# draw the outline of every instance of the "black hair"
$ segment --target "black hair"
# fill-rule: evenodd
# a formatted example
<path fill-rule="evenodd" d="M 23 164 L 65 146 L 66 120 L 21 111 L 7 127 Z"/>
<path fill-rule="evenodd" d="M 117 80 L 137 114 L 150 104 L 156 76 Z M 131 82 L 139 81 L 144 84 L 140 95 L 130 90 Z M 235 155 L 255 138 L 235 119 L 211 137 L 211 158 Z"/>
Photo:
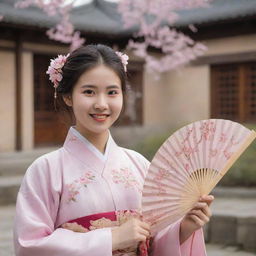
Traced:
<path fill-rule="evenodd" d="M 126 82 L 127 77 L 125 72 L 124 67 L 120 58 L 113 49 L 105 45 L 98 44 L 96 45 L 91 45 L 83 46 L 74 51 L 68 56 L 67 60 L 62 69 L 63 77 L 59 84 L 57 89 L 57 93 L 62 95 L 71 94 L 74 87 L 81 75 L 88 70 L 100 64 L 103 64 L 112 69 L 118 76 L 121 82 L 121 87 L 123 92 L 125 92 Z"/>

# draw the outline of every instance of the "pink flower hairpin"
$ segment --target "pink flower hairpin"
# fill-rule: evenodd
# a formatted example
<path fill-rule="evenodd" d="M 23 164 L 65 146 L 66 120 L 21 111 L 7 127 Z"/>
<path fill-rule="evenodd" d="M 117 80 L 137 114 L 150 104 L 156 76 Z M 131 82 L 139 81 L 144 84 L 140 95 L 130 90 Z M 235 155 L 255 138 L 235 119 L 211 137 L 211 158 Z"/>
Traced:
<path fill-rule="evenodd" d="M 121 52 L 116 51 L 115 53 L 119 56 L 124 67 L 125 73 L 127 70 L 127 66 L 129 58 L 128 55 L 124 54 Z"/>
<path fill-rule="evenodd" d="M 54 59 L 51 59 L 50 66 L 49 66 L 47 71 L 46 74 L 49 74 L 49 79 L 53 84 L 55 89 L 57 88 L 59 84 L 62 79 L 62 73 L 63 73 L 62 69 L 69 55 L 69 54 L 65 55 L 58 55 L 58 57 Z"/>

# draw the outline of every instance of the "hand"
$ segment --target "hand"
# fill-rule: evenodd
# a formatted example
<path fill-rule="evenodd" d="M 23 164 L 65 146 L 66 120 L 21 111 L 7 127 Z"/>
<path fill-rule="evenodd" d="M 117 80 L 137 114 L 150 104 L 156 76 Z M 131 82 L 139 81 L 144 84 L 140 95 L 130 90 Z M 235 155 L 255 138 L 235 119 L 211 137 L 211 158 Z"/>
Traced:
<path fill-rule="evenodd" d="M 112 229 L 112 249 L 113 251 L 130 247 L 134 247 L 135 248 L 138 246 L 139 242 L 146 241 L 147 237 L 151 236 L 150 235 L 150 225 L 138 219 L 134 218 L 132 218 L 120 226 L 113 228 Z"/>
<path fill-rule="evenodd" d="M 89 231 L 81 225 L 80 225 L 75 222 L 73 223 L 65 223 L 61 225 L 62 228 L 66 229 L 76 232 L 84 233 Z"/>
<path fill-rule="evenodd" d="M 211 210 L 209 206 L 213 202 L 214 198 L 211 194 L 207 196 L 202 196 L 200 200 L 195 204 L 194 208 L 190 210 L 181 222 L 180 231 L 180 241 L 181 245 L 185 240 L 187 240 L 190 235 L 198 229 L 204 226 L 209 221 L 212 214 Z"/>

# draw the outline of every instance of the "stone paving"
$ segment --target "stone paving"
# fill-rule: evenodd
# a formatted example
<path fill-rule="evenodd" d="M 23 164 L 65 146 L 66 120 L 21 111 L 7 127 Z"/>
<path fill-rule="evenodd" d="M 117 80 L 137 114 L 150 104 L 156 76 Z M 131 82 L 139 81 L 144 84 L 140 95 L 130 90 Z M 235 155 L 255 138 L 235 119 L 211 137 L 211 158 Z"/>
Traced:
<path fill-rule="evenodd" d="M 234 247 L 229 247 L 218 245 L 208 244 L 207 247 L 207 256 L 255 256 L 256 254 L 247 252 L 240 251 L 238 248 Z"/>
<path fill-rule="evenodd" d="M 12 230 L 13 222 L 15 207 L 13 206 L 2 206 L 0 209 L 0 256 L 14 256 L 14 253 L 12 243 Z M 251 253 L 247 252 L 239 251 L 239 249 L 235 247 L 227 247 L 219 245 L 207 244 L 207 252 L 208 256 L 255 256 L 256 253 Z M 220 200 L 216 199 L 216 201 L 213 207 L 213 212 L 217 212 L 228 208 L 231 212 L 231 206 L 238 206 L 241 202 L 233 200 L 227 208 L 226 204 L 224 209 L 223 206 L 224 202 Z M 255 205 L 249 204 L 247 211 L 254 209 Z M 244 206 L 247 205 L 243 199 Z M 241 213 L 243 212 L 241 209 Z"/>
<path fill-rule="evenodd" d="M 13 220 L 14 216 L 15 208 L 14 206 L 6 206 L 4 207 L 0 207 L 0 255 L 3 256 L 13 256 L 14 254 L 14 252 L 12 244 L 12 234 Z"/>

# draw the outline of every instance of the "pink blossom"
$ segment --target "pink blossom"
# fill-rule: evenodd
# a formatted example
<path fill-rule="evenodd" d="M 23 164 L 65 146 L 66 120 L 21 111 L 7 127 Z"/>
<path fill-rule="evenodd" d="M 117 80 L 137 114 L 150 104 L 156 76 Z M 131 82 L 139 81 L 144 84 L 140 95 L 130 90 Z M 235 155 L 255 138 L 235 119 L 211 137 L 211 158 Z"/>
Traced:
<path fill-rule="evenodd" d="M 19 0 L 15 5 L 16 8 L 27 8 L 30 6 L 35 6 L 41 9 L 49 16 L 55 16 L 59 15 L 61 18 L 59 23 L 53 28 L 49 29 L 46 33 L 50 39 L 58 41 L 65 43 L 70 44 L 70 52 L 81 46 L 86 40 L 80 37 L 80 32 L 74 31 L 74 27 L 70 20 L 70 12 L 73 7 L 73 2 L 69 4 L 66 4 L 65 0 L 52 0 L 48 2 L 41 0 Z"/>
<path fill-rule="evenodd" d="M 124 70 L 127 71 L 127 67 L 126 67 L 128 63 L 129 58 L 128 55 L 124 54 L 121 52 L 116 51 L 116 54 L 119 56 L 124 67 Z"/>
<path fill-rule="evenodd" d="M 201 125 L 200 129 L 201 131 L 201 135 L 203 139 L 208 140 L 212 140 L 214 136 L 216 128 L 214 126 L 213 122 L 205 122 Z"/>
<path fill-rule="evenodd" d="M 80 32 L 76 31 L 75 33 L 74 31 L 73 37 L 72 35 L 70 50 L 71 52 L 75 50 L 84 44 L 86 40 L 85 39 L 80 37 Z"/>
<path fill-rule="evenodd" d="M 232 156 L 233 152 L 230 152 L 226 150 L 223 151 L 225 157 L 227 158 L 225 159 L 228 159 Z"/>
<path fill-rule="evenodd" d="M 157 174 L 156 173 L 155 179 L 160 181 L 169 177 L 170 176 L 170 172 L 168 170 L 160 169 L 159 170 Z"/>
<path fill-rule="evenodd" d="M 79 183 L 83 185 L 86 185 L 92 182 L 92 180 L 96 177 L 90 172 L 85 173 L 82 177 L 79 178 Z"/>
<path fill-rule="evenodd" d="M 210 152 L 210 157 L 215 157 L 217 155 L 218 151 L 217 149 L 211 149 Z"/>
<path fill-rule="evenodd" d="M 219 140 L 219 142 L 223 142 L 222 143 L 226 142 L 227 138 L 227 135 L 225 133 L 221 133 Z"/>
<path fill-rule="evenodd" d="M 190 166 L 187 162 L 185 165 L 184 163 L 184 167 L 187 172 L 189 172 Z"/>
<path fill-rule="evenodd" d="M 209 3 L 213 0 L 155 0 L 151 1 L 145 0 L 123 0 L 118 2 L 118 10 L 122 16 L 124 28 L 131 28 L 134 26 L 138 26 L 138 32 L 134 33 L 134 38 L 139 37 L 145 41 L 136 42 L 130 39 L 128 46 L 135 55 L 144 59 L 146 63 L 146 68 L 154 72 L 155 74 L 164 72 L 184 66 L 190 61 L 202 55 L 207 49 L 203 44 L 194 42 L 192 39 L 179 32 L 174 29 L 170 29 L 179 18 L 177 11 L 184 9 L 189 9 L 201 7 L 209 7 Z M 80 33 L 75 31 L 70 19 L 70 12 L 73 7 L 73 2 L 67 5 L 64 0 L 53 0 L 49 1 L 39 0 L 20 0 L 14 5 L 18 8 L 26 8 L 30 6 L 35 6 L 42 9 L 48 16 L 55 16 L 59 15 L 61 17 L 60 21 L 55 27 L 48 30 L 47 33 L 50 39 L 59 41 L 65 43 L 70 44 L 71 51 L 81 46 L 86 40 L 80 37 Z M 164 56 L 160 58 L 155 57 L 149 53 L 150 46 L 156 48 L 163 52 Z M 193 25 L 189 25 L 190 29 L 194 32 L 197 32 Z M 127 65 L 127 60 L 124 59 L 123 65 Z"/>
<path fill-rule="evenodd" d="M 122 168 L 119 170 L 113 170 L 111 171 L 112 175 L 112 179 L 114 183 L 119 184 L 124 184 L 125 186 L 125 188 L 133 187 L 139 190 L 140 190 L 140 187 L 136 179 L 131 171 L 127 168 Z"/>
<path fill-rule="evenodd" d="M 181 33 L 169 28 L 172 25 L 178 20 L 178 16 L 177 11 L 183 9 L 191 9 L 197 7 L 209 7 L 208 3 L 212 0 L 207 1 L 203 0 L 156 0 L 152 1 L 144 0 L 124 0 L 119 2 L 118 10 L 122 16 L 125 28 L 130 28 L 135 25 L 139 25 L 139 30 L 133 37 L 142 37 L 146 40 L 142 42 L 135 42 L 130 40 L 128 45 L 131 50 L 133 50 L 134 54 L 145 59 L 147 68 L 157 73 L 165 72 L 183 66 L 190 61 L 203 54 L 207 50 L 201 43 L 196 43 L 191 39 Z M 165 54 L 162 58 L 157 58 L 150 55 L 148 51 L 149 47 L 153 47 L 157 48 Z M 150 22 L 148 22 L 147 17 L 150 17 Z M 195 28 L 190 26 L 193 30 Z M 169 24 L 164 26 L 163 24 Z"/>
<path fill-rule="evenodd" d="M 92 183 L 95 177 L 92 173 L 93 172 L 87 171 L 80 177 L 72 182 L 73 183 L 67 184 L 68 194 L 68 203 L 72 201 L 76 201 L 76 198 L 75 198 L 80 192 L 81 188 L 87 187 L 87 183 L 88 184 Z"/>
<path fill-rule="evenodd" d="M 190 25 L 188 26 L 191 31 L 195 33 L 199 30 L 192 24 L 188 24 Z"/>
<path fill-rule="evenodd" d="M 75 198 L 78 193 L 79 195 L 79 192 L 77 186 L 74 184 L 72 183 L 67 185 L 68 189 L 68 202 L 72 201 L 76 201 Z"/>
<path fill-rule="evenodd" d="M 54 59 L 51 60 L 50 65 L 47 70 L 46 74 L 49 74 L 49 78 L 52 83 L 53 83 L 55 88 L 57 88 L 59 84 L 63 77 L 62 76 L 62 69 L 69 55 L 68 53 L 66 56 L 62 55 L 58 55 L 58 57 Z"/>

